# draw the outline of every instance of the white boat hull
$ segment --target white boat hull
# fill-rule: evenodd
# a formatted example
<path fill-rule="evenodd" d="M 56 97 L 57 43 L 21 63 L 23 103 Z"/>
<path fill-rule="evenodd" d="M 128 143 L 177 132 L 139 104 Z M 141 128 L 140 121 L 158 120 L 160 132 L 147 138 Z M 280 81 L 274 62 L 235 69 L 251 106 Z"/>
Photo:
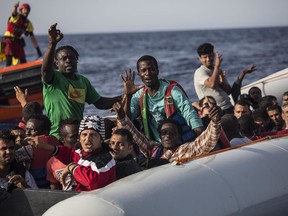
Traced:
<path fill-rule="evenodd" d="M 288 136 L 275 139 L 263 141 L 253 144 L 215 154 L 205 157 L 193 160 L 183 165 L 175 165 L 169 164 L 132 175 L 111 184 L 104 188 L 89 192 L 83 192 L 69 199 L 62 201 L 49 209 L 44 215 L 47 216 L 64 216 L 62 215 L 77 216 L 81 215 L 90 216 L 104 215 L 115 216 L 155 216 L 163 215 L 167 216 L 196 215 L 218 216 L 231 215 L 262 215 L 288 215 Z"/>
<path fill-rule="evenodd" d="M 279 103 L 281 104 L 282 98 L 282 94 L 287 91 L 288 91 L 288 68 L 287 68 L 280 71 L 274 73 L 264 78 L 245 86 L 241 88 L 241 94 L 246 93 L 248 93 L 249 89 L 254 86 L 260 88 L 262 92 L 262 96 L 271 95 L 272 95 L 276 96 Z"/>

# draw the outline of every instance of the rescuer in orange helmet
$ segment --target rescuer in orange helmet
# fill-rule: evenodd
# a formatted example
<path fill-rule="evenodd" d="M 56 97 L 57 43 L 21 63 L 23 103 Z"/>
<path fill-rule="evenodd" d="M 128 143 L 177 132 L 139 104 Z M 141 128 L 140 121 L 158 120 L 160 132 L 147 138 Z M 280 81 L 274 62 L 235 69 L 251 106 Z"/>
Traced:
<path fill-rule="evenodd" d="M 20 60 L 20 63 L 26 63 L 26 57 L 24 49 L 25 45 L 25 41 L 24 40 L 23 35 L 31 37 L 31 41 L 37 52 L 39 58 L 42 57 L 42 53 L 38 45 L 38 43 L 33 33 L 34 28 L 31 22 L 28 18 L 29 12 L 30 14 L 31 9 L 30 5 L 25 3 L 20 6 L 18 1 L 14 6 L 12 12 L 12 16 L 10 16 L 8 20 L 7 29 L 4 35 L 5 52 L 6 60 L 6 66 L 10 66 L 12 63 L 12 59 L 13 57 Z M 19 6 L 19 8 L 19 13 L 17 10 Z"/>

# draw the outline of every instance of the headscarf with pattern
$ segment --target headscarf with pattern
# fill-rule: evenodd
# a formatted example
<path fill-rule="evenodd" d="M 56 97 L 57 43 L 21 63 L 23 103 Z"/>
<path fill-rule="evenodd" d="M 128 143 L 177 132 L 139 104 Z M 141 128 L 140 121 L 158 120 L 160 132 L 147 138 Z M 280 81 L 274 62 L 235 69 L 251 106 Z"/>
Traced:
<path fill-rule="evenodd" d="M 105 128 L 104 119 L 101 117 L 97 115 L 93 116 L 83 116 L 85 117 L 81 120 L 79 128 L 79 136 L 83 130 L 92 129 L 98 132 L 103 140 L 105 139 Z"/>

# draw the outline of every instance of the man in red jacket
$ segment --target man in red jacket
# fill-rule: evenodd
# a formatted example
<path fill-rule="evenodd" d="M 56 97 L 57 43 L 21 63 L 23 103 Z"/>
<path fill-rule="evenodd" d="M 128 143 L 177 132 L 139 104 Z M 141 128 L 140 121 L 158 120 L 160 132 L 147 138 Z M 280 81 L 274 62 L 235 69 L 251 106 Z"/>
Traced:
<path fill-rule="evenodd" d="M 62 181 L 65 186 L 65 180 L 68 175 L 72 175 L 76 183 L 76 191 L 89 191 L 103 187 L 116 180 L 115 161 L 103 145 L 105 134 L 104 119 L 98 116 L 85 116 L 80 123 L 79 132 L 79 140 L 82 148 L 75 150 L 74 148 L 65 146 L 52 146 L 47 144 L 37 137 L 27 138 L 30 144 L 36 147 L 45 149 L 62 162 L 67 165 L 62 174 Z"/>

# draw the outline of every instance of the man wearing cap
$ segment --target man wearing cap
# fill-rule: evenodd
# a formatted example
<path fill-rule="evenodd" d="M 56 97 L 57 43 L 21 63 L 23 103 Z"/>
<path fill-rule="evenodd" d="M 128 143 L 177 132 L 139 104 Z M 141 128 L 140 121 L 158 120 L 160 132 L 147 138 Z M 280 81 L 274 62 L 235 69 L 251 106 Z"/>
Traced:
<path fill-rule="evenodd" d="M 79 132 L 79 140 L 82 148 L 75 150 L 74 148 L 65 146 L 54 146 L 48 145 L 37 137 L 28 138 L 30 144 L 36 147 L 45 149 L 62 162 L 67 165 L 62 174 L 62 181 L 65 186 L 65 180 L 68 175 L 72 175 L 77 185 L 75 189 L 77 191 L 88 191 L 101 188 L 116 180 L 115 161 L 109 153 L 104 147 L 103 143 L 105 135 L 104 119 L 98 116 L 85 116 L 80 123 Z"/>
<path fill-rule="evenodd" d="M 32 43 L 36 50 L 39 58 L 42 57 L 42 53 L 38 45 L 38 43 L 33 33 L 34 28 L 31 22 L 28 18 L 28 16 L 31 10 L 30 5 L 25 3 L 19 6 L 18 1 L 14 6 L 12 12 L 12 16 L 8 19 L 7 29 L 4 35 L 5 50 L 6 62 L 6 66 L 12 65 L 12 57 L 20 60 L 20 63 L 26 63 L 26 58 L 24 50 L 25 42 L 22 36 L 24 33 L 26 37 L 29 35 Z M 19 8 L 19 13 L 17 12 L 18 6 Z"/>

